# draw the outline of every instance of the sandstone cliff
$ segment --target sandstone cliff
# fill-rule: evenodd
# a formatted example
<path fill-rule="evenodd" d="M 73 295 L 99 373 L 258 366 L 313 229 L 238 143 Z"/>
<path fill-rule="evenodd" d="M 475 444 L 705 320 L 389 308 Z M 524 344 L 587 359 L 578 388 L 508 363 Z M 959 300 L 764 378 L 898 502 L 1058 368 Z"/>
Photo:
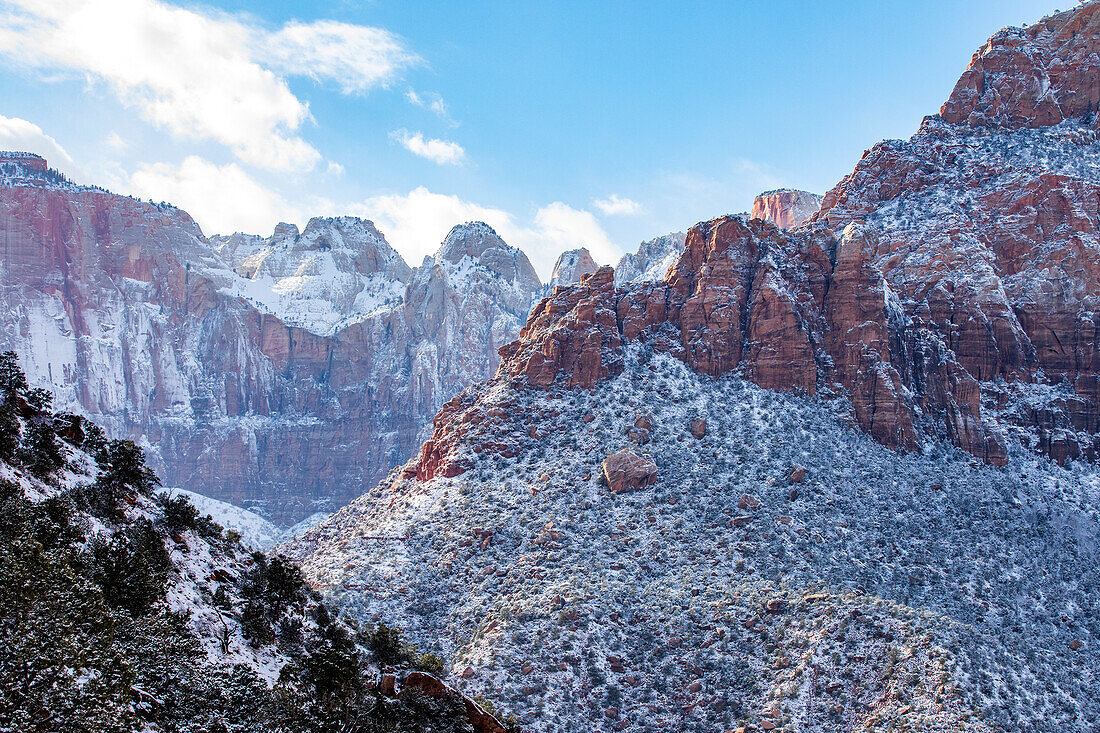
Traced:
<path fill-rule="evenodd" d="M 1075 115 L 1053 118 L 1026 95 L 968 92 L 1024 84 L 1037 69 L 1061 81 L 1050 91 L 1069 108 L 1092 93 L 1092 49 L 1100 41 L 1099 4 L 1092 3 L 1025 30 L 1002 30 L 982 49 L 939 116 L 927 118 L 911 140 L 880 142 L 823 200 L 811 223 L 785 231 L 755 219 L 728 217 L 697 225 L 688 233 L 685 250 L 659 284 L 635 284 L 601 270 L 573 289 L 560 289 L 535 309 L 519 340 L 505 349 L 500 376 L 540 388 L 555 384 L 589 387 L 620 369 L 623 344 L 641 340 L 677 356 L 701 373 L 716 375 L 738 371 L 764 387 L 843 395 L 851 401 L 854 422 L 888 445 L 914 450 L 938 434 L 987 462 L 1004 462 L 1007 442 L 1019 440 L 1059 461 L 1097 454 L 1100 383 L 1097 337 L 1100 264 L 1100 137 L 1091 120 Z M 437 420 L 437 439 L 424 447 L 419 476 L 431 475 L 436 465 L 458 471 L 446 461 L 447 430 L 461 430 L 462 420 Z M 779 212 L 764 195 L 755 208 L 775 219 Z M 962 99 L 970 112 L 960 117 Z"/>
<path fill-rule="evenodd" d="M 481 223 L 455 227 L 437 257 L 411 270 L 369 222 L 348 217 L 311 220 L 303 232 L 282 224 L 270 238 L 236 235 L 208 240 L 185 212 L 71 184 L 52 173 L 8 164 L 0 190 L 0 234 L 3 238 L 0 343 L 19 352 L 32 382 L 53 389 L 57 408 L 88 413 L 113 432 L 142 441 L 164 482 L 255 509 L 282 525 L 345 504 L 407 458 L 423 438 L 421 430 L 448 397 L 495 372 L 498 348 L 516 335 L 541 284 L 527 259 Z"/>
<path fill-rule="evenodd" d="M 770 222 L 781 228 L 794 228 L 806 222 L 819 208 L 822 197 L 816 194 L 792 189 L 778 189 L 760 194 L 754 200 L 750 215 Z"/>

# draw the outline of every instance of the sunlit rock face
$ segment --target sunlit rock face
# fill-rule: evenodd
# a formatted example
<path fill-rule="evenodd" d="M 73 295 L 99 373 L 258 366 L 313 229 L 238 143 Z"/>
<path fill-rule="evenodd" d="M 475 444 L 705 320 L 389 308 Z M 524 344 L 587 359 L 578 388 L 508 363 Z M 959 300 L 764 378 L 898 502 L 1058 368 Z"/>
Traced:
<path fill-rule="evenodd" d="M 549 286 L 565 285 L 579 282 L 581 278 L 595 271 L 598 266 L 587 249 L 583 248 L 565 251 L 559 256 L 554 266 Z"/>
<path fill-rule="evenodd" d="M 505 348 L 499 376 L 539 388 L 555 385 L 590 387 L 621 370 L 623 346 L 640 340 L 685 361 L 693 370 L 713 376 L 738 371 L 765 388 L 845 395 L 856 423 L 886 445 L 914 450 L 938 434 L 985 461 L 1003 463 L 1008 441 L 1019 440 L 1059 461 L 1096 455 L 1100 365 L 1097 360 L 1100 194 L 1100 138 L 1089 122 L 1073 119 L 1042 126 L 1045 117 L 1031 108 L 1003 117 L 998 95 L 978 95 L 963 122 L 931 116 L 910 140 L 880 142 L 824 199 L 809 223 L 786 230 L 757 218 L 726 217 L 697 225 L 687 234 L 685 247 L 659 282 L 637 283 L 602 269 L 537 305 L 518 341 Z M 1058 66 L 1061 79 L 1090 80 L 1091 51 L 1100 29 L 1092 20 L 1098 6 L 1091 4 L 1026 31 L 1002 31 L 975 59 L 992 58 L 988 49 L 1014 38 L 1016 52 L 1045 68 L 1079 60 L 1079 75 Z M 423 449 L 419 476 L 458 470 L 446 447 L 469 420 L 436 420 L 435 436 Z M 1016 67 L 1000 65 L 997 78 L 1007 83 Z M 976 124 L 980 113 L 1005 124 Z M 757 207 L 778 217 L 764 196 Z M 1059 89 L 1074 100 L 1066 81 Z"/>
<path fill-rule="evenodd" d="M 754 200 L 750 216 L 760 218 L 770 222 L 781 228 L 793 228 L 806 222 L 819 208 L 822 196 L 804 191 L 789 189 L 780 189 L 759 194 Z"/>
<path fill-rule="evenodd" d="M 515 337 L 540 286 L 530 262 L 482 223 L 456 227 L 437 256 L 418 269 L 409 268 L 370 222 L 349 217 L 312 219 L 301 233 L 294 225 L 280 225 L 270 238 L 236 235 L 207 239 L 186 212 L 67 183 L 54 173 L 9 163 L 0 167 L 0 230 L 4 235 L 1 344 L 20 353 L 32 383 L 53 389 L 56 407 L 92 415 L 113 433 L 141 440 L 165 485 L 178 486 L 255 509 L 282 525 L 340 506 L 362 492 L 413 453 L 431 416 L 456 392 L 496 371 L 499 347 Z"/>

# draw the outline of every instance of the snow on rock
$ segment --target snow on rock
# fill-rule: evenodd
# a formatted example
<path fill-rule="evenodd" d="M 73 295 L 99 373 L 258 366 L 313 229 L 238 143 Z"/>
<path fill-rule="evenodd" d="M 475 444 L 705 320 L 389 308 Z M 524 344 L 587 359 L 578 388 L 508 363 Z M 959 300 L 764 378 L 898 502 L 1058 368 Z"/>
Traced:
<path fill-rule="evenodd" d="M 16 350 L 32 384 L 53 390 L 56 407 L 88 415 L 114 435 L 137 438 L 148 446 L 150 461 L 167 485 L 180 486 L 246 508 L 282 526 L 340 506 L 369 488 L 414 451 L 430 418 L 456 392 L 493 374 L 499 361 L 498 348 L 516 336 L 541 285 L 525 255 L 504 243 L 486 224 L 456 226 L 436 258 L 416 270 L 409 269 L 370 222 L 349 217 L 312 219 L 303 232 L 286 223 L 267 238 L 237 235 L 207 239 L 186 212 L 71 183 L 52 170 L 27 169 L 16 162 L 0 165 L 0 228 L 7 246 L 0 267 L 0 347 Z"/>
<path fill-rule="evenodd" d="M 615 268 L 615 280 L 617 285 L 634 282 L 661 281 L 670 267 L 679 257 L 683 250 L 686 236 L 682 231 L 665 235 L 642 243 L 636 253 L 629 253 L 623 256 Z"/>
<path fill-rule="evenodd" d="M 460 475 L 419 480 L 408 470 L 387 480 L 287 547 L 309 576 L 362 618 L 392 617 L 416 639 L 436 640 L 468 695 L 493 689 L 530 731 L 729 730 L 747 724 L 831 731 L 868 727 L 1039 731 L 1086 730 L 1100 715 L 1100 701 L 1090 693 L 1100 669 L 1100 638 L 1090 618 L 1099 593 L 1100 473 L 1085 462 L 1063 468 L 1013 445 L 1005 469 L 984 465 L 939 439 L 912 453 L 893 452 L 849 425 L 844 403 L 761 389 L 735 375 L 708 377 L 644 343 L 624 347 L 622 371 L 589 388 L 533 390 L 500 378 L 467 393 L 468 411 L 452 417 L 484 416 L 454 446 L 468 466 Z M 601 461 L 629 447 L 642 408 L 656 474 L 653 483 L 618 495 L 601 483 Z M 690 431 L 693 419 L 705 419 L 708 431 L 697 440 Z"/>
<path fill-rule="evenodd" d="M 241 535 L 241 543 L 253 549 L 265 550 L 275 545 L 282 536 L 280 529 L 259 515 L 231 504 L 190 491 L 177 488 L 165 490 L 171 495 L 182 495 L 199 510 L 200 515 L 209 516 L 220 525 Z"/>

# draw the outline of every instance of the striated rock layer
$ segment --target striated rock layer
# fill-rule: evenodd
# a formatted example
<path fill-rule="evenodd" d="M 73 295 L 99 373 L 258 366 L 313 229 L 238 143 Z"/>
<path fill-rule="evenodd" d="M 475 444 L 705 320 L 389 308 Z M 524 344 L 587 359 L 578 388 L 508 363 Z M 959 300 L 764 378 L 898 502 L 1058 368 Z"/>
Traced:
<path fill-rule="evenodd" d="M 53 389 L 57 408 L 89 414 L 116 434 L 141 440 L 164 483 L 255 509 L 280 524 L 291 524 L 319 510 L 331 510 L 357 496 L 413 453 L 425 424 L 451 395 L 495 372 L 498 348 L 515 337 L 541 284 L 526 258 L 482 223 L 455 227 L 436 256 L 411 270 L 370 222 L 348 217 L 311 220 L 303 232 L 284 224 L 268 239 L 238 235 L 207 240 L 186 212 L 70 184 L 54 174 L 7 164 L 1 186 L 0 345 L 19 351 L 32 383 Z"/>

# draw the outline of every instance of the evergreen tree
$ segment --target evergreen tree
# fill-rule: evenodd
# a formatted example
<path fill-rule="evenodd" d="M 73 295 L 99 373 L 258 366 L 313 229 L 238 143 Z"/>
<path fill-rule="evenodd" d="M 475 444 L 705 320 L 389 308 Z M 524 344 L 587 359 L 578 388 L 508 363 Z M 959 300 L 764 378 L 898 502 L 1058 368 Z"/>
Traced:
<path fill-rule="evenodd" d="M 167 591 L 168 572 L 171 566 L 171 561 L 162 537 L 149 520 L 141 519 L 118 531 L 110 540 L 95 542 L 92 552 L 95 563 L 95 578 L 102 588 L 104 598 L 110 606 L 125 610 L 136 617 L 147 613 L 154 603 L 162 599 Z"/>
<path fill-rule="evenodd" d="M 40 478 L 47 478 L 55 471 L 65 464 L 61 450 L 61 446 L 51 425 L 47 420 L 31 420 L 28 425 L 22 443 L 20 454 L 21 461 L 31 473 Z"/>

